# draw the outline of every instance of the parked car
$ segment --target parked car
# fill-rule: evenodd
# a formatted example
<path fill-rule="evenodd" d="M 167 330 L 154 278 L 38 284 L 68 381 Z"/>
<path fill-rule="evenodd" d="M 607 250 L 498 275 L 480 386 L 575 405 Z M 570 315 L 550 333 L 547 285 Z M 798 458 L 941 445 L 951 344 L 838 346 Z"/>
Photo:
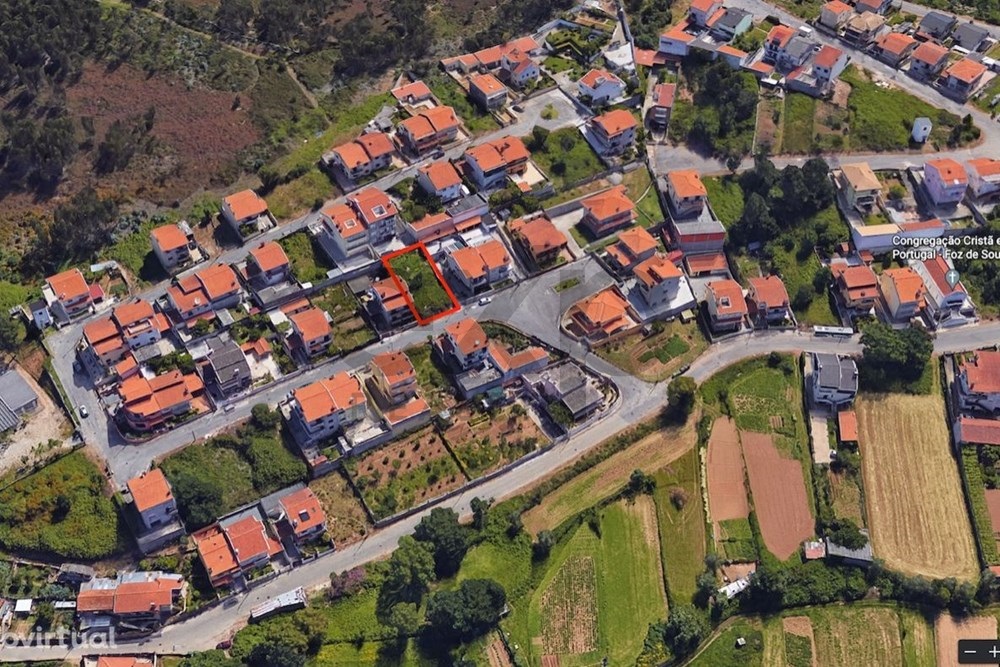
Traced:
<path fill-rule="evenodd" d="M 79 413 L 82 418 L 86 418 L 89 417 L 89 411 L 85 405 L 81 405 L 80 407 L 79 405 Z"/>
<path fill-rule="evenodd" d="M 519 104 L 514 104 L 513 106 L 512 104 L 512 109 L 516 112 L 520 113 L 524 111 L 524 109 L 523 105 Z"/>
<path fill-rule="evenodd" d="M 232 648 L 233 643 L 231 639 L 227 639 L 220 642 L 216 645 L 216 650 L 227 650 Z"/>
<path fill-rule="evenodd" d="M 479 299 L 478 303 L 481 307 L 488 304 L 492 301 L 492 297 L 488 296 L 484 296 Z"/>

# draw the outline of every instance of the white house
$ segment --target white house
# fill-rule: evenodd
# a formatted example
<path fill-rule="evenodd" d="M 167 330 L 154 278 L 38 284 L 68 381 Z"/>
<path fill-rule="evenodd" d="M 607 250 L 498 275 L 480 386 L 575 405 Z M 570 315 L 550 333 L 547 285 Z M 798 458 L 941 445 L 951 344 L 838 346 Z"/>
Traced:
<path fill-rule="evenodd" d="M 1000 160 L 989 158 L 977 158 L 966 161 L 969 189 L 974 198 L 979 199 L 996 195 L 1000 190 Z"/>
<path fill-rule="evenodd" d="M 462 194 L 462 181 L 461 176 L 455 167 L 448 160 L 443 160 L 425 165 L 418 170 L 417 183 L 427 193 L 438 198 L 445 203 L 458 199 Z"/>
<path fill-rule="evenodd" d="M 589 99 L 593 105 L 601 105 L 622 97 L 626 90 L 626 84 L 614 74 L 602 69 L 592 69 L 579 80 L 578 84 L 581 97 Z"/>
<path fill-rule="evenodd" d="M 943 205 L 956 204 L 961 201 L 965 194 L 968 184 L 968 178 L 962 165 L 954 159 L 943 158 L 926 162 L 924 166 L 924 184 L 927 192 L 935 205 Z"/>
<path fill-rule="evenodd" d="M 177 518 L 177 505 L 168 482 L 162 471 L 157 467 L 127 482 L 127 487 L 133 499 L 133 503 L 145 528 L 151 530 L 159 526 L 171 523 Z"/>
<path fill-rule="evenodd" d="M 366 398 L 359 380 L 345 372 L 340 372 L 333 376 L 296 389 L 292 394 L 290 414 L 300 432 L 300 441 L 304 443 L 315 443 L 332 436 L 345 426 L 355 423 L 364 417 L 366 410 Z"/>

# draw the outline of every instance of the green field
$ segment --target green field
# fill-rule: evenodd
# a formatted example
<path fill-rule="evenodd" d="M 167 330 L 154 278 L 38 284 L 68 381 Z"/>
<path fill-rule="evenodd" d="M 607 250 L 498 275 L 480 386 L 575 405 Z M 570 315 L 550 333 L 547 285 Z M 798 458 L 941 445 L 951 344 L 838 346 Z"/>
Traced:
<path fill-rule="evenodd" d="M 597 155 L 577 129 L 572 127 L 555 130 L 550 134 L 541 148 L 536 147 L 532 149 L 532 158 L 542 171 L 547 174 L 557 191 L 602 171 L 604 167 Z"/>
<path fill-rule="evenodd" d="M 703 178 L 703 183 L 707 191 L 710 206 L 720 220 L 727 229 L 737 222 L 743 213 L 744 203 L 744 197 L 743 192 L 738 182 L 734 177 L 728 176 L 719 177 L 713 176 Z"/>
<path fill-rule="evenodd" d="M 748 519 L 732 519 L 719 522 L 720 534 L 719 546 L 725 559 L 734 561 L 749 562 L 756 561 L 758 557 L 758 552 L 751 525 Z"/>
<path fill-rule="evenodd" d="M 325 279 L 327 271 L 332 268 L 332 264 L 318 245 L 305 230 L 280 238 L 279 243 L 287 255 L 292 268 L 292 273 L 296 280 L 302 283 L 309 283 L 318 282 Z"/>
<path fill-rule="evenodd" d="M 389 262 L 393 269 L 406 285 L 417 311 L 422 317 L 426 318 L 445 311 L 453 307 L 454 303 L 432 267 L 421 251 L 415 250 L 392 258 Z"/>
<path fill-rule="evenodd" d="M 474 135 L 483 134 L 501 128 L 493 116 L 480 110 L 478 106 L 473 104 L 463 89 L 449 76 L 442 74 L 435 73 L 424 79 L 437 99 L 444 105 L 451 106 L 460 117 L 468 131 Z"/>
<path fill-rule="evenodd" d="M 704 505 L 701 501 L 701 486 L 699 482 L 699 459 L 697 449 L 693 449 L 655 475 L 657 484 L 654 499 L 656 504 L 660 538 L 661 555 L 670 597 L 676 605 L 690 602 L 696 591 L 696 578 L 704 569 L 704 559 L 706 552 L 706 529 Z M 678 492 L 682 492 L 685 499 L 682 504 L 676 500 L 682 497 Z M 677 504 L 683 505 L 679 510 Z"/>
<path fill-rule="evenodd" d="M 759 627 L 759 623 L 739 619 L 713 638 L 694 659 L 688 663 L 689 667 L 758 667 L 763 665 L 764 643 L 764 637 Z M 746 645 L 741 648 L 736 645 L 737 638 L 742 638 L 746 640 Z"/>
<path fill-rule="evenodd" d="M 814 119 L 816 111 L 816 100 L 808 95 L 797 93 L 791 93 L 786 96 L 785 101 L 784 128 L 782 147 L 782 153 L 809 153 L 813 145 L 813 135 Z"/>

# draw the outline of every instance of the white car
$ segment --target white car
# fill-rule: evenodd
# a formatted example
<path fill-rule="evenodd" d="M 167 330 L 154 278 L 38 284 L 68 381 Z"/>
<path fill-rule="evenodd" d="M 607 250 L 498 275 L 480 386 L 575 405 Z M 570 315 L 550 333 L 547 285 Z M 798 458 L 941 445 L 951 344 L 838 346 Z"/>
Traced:
<path fill-rule="evenodd" d="M 479 306 L 484 306 L 492 302 L 492 297 L 488 296 L 483 296 L 485 297 L 480 298 L 478 302 Z"/>
<path fill-rule="evenodd" d="M 79 405 L 79 413 L 81 417 L 85 418 L 89 417 L 89 411 L 85 405 L 81 405 L 80 407 Z"/>

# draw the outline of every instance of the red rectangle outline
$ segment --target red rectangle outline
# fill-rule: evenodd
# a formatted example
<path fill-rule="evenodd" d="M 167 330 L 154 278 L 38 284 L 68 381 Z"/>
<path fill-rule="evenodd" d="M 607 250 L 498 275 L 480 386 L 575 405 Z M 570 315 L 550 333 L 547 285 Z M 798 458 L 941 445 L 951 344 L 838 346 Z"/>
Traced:
<path fill-rule="evenodd" d="M 450 287 L 443 277 L 424 242 L 420 241 L 388 254 L 381 257 L 382 263 L 397 288 L 403 296 L 418 325 L 423 326 L 443 317 L 453 314 L 461 310 L 461 306 Z M 390 260 L 402 255 L 407 254 L 416 250 L 421 252 L 424 258 L 430 266 L 436 278 L 445 291 L 452 303 L 452 307 L 446 310 L 426 318 L 421 317 L 409 292 L 391 265 Z"/>

